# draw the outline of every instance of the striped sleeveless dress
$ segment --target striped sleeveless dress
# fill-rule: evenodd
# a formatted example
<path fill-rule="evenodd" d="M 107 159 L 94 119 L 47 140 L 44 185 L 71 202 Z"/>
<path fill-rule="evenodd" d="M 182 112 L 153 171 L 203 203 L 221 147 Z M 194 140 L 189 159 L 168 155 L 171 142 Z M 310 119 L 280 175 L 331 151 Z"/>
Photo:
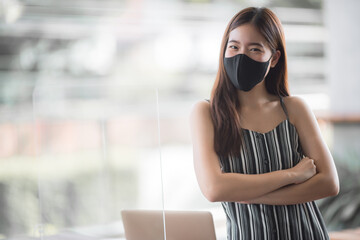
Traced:
<path fill-rule="evenodd" d="M 221 202 L 227 219 L 227 240 L 234 240 L 328 240 L 329 238 L 325 225 L 320 212 L 315 202 L 311 201 L 305 203 L 292 205 L 243 204 L 235 202 Z M 289 120 L 288 114 L 282 97 L 280 97 L 280 102 L 287 118 L 279 124 L 272 130 L 265 133 L 261 133 L 246 129 L 242 129 L 244 138 L 243 144 L 241 148 L 240 156 L 235 158 L 220 158 L 220 164 L 223 172 L 230 172 L 246 174 L 260 174 L 293 167 L 304 157 L 303 151 L 299 141 L 299 137 L 296 128 Z"/>

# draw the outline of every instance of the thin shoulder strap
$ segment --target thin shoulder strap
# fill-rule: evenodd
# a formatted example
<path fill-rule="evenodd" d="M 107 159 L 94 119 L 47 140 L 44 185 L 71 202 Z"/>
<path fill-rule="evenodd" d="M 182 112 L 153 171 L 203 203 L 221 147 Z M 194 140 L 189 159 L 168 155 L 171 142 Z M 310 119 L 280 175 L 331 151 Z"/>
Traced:
<path fill-rule="evenodd" d="M 280 102 L 282 107 L 284 111 L 288 121 L 289 121 L 288 113 L 285 105 L 283 101 L 283 97 L 281 95 L 280 98 Z"/>
<path fill-rule="evenodd" d="M 210 100 L 208 99 L 204 99 L 207 101 L 210 103 Z"/>

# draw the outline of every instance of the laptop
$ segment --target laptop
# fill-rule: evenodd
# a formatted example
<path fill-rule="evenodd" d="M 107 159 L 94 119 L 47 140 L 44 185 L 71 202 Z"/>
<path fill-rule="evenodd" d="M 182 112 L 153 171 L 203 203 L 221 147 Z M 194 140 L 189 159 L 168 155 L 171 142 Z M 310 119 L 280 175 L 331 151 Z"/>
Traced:
<path fill-rule="evenodd" d="M 165 210 L 166 240 L 216 240 L 213 218 L 211 212 L 205 211 L 171 211 Z M 163 210 L 123 210 L 121 213 L 124 227 L 126 240 L 165 240 L 164 235 Z"/>

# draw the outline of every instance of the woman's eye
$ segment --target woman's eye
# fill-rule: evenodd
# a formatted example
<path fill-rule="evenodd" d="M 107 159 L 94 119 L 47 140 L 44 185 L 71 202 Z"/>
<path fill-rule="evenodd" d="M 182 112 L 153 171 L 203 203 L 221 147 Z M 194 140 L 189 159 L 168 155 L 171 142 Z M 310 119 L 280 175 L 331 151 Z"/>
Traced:
<path fill-rule="evenodd" d="M 230 46 L 229 47 L 229 48 L 236 49 L 237 49 L 237 47 L 233 45 L 232 45 Z"/>
<path fill-rule="evenodd" d="M 257 48 L 254 48 L 250 49 L 250 51 L 261 51 L 261 50 Z"/>

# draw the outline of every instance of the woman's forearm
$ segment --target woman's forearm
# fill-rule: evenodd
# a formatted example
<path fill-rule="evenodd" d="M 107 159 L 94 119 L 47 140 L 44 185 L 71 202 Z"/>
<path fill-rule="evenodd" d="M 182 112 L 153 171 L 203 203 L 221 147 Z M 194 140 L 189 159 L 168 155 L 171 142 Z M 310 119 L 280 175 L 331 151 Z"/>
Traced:
<path fill-rule="evenodd" d="M 279 189 L 266 194 L 262 196 L 245 202 L 246 203 L 258 204 L 281 205 L 287 205 L 298 204 L 311 201 L 317 200 L 325 197 L 337 195 L 338 191 L 336 184 L 328 177 L 327 177 L 322 173 L 318 173 L 313 177 L 306 181 L 300 184 L 294 184 L 283 187 Z"/>
<path fill-rule="evenodd" d="M 208 200 L 213 202 L 218 201 L 232 202 L 249 201 L 270 193 L 285 186 L 296 183 L 301 183 L 314 176 L 315 172 L 315 166 L 312 159 L 307 158 L 303 158 L 295 167 L 288 169 L 261 174 L 223 173 L 217 170 L 215 166 L 213 166 L 207 171 L 200 171 L 200 167 L 197 175 L 200 186 L 203 193 Z M 209 174 L 210 171 L 214 174 Z"/>
<path fill-rule="evenodd" d="M 290 170 L 281 170 L 263 174 L 250 174 L 228 173 L 223 173 L 215 179 L 211 184 L 207 185 L 211 188 L 207 190 L 208 196 L 206 196 L 211 202 L 225 201 L 227 202 L 244 201 L 253 199 L 269 193 L 292 183 L 296 182 L 296 175 Z"/>

